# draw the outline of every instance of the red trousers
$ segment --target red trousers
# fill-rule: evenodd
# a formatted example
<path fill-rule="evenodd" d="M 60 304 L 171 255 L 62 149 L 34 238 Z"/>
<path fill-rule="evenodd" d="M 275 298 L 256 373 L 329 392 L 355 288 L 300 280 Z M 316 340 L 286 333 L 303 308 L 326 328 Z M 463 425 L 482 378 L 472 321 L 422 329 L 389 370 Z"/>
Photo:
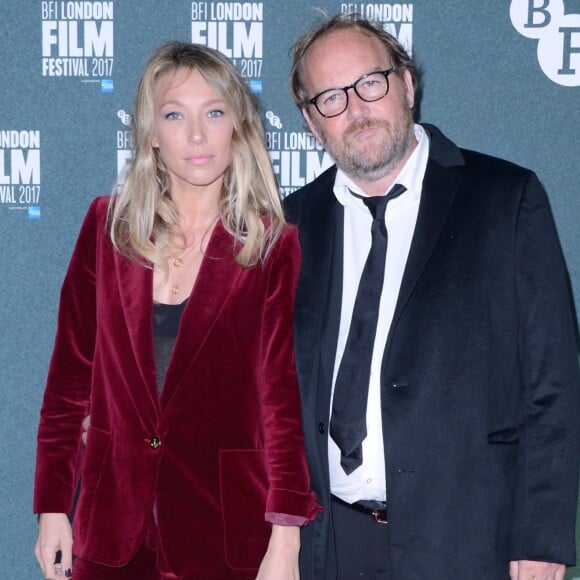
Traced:
<path fill-rule="evenodd" d="M 152 522 L 145 541 L 136 555 L 127 565 L 120 567 L 111 567 L 91 562 L 77 557 L 74 562 L 72 580 L 175 580 L 179 580 L 180 577 L 170 572 L 162 553 L 158 546 L 160 545 L 155 524 Z"/>
<path fill-rule="evenodd" d="M 78 558 L 75 559 L 72 576 L 74 580 L 117 580 L 161 580 L 162 577 L 158 571 L 157 562 L 157 553 L 144 544 L 140 550 L 132 561 L 125 566 L 118 568 L 109 567 L 93 563 L 89 561 Z"/>

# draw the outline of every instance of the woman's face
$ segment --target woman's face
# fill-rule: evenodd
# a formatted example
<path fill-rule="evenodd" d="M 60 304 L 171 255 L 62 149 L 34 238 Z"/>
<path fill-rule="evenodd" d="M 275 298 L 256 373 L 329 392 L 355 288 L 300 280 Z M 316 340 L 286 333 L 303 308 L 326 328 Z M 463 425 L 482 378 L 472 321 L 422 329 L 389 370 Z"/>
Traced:
<path fill-rule="evenodd" d="M 158 81 L 154 105 L 154 122 L 152 144 L 158 150 L 167 170 L 169 178 L 169 188 L 173 199 L 193 193 L 203 193 L 216 194 L 218 200 L 222 190 L 224 175 L 232 160 L 233 115 L 231 108 L 224 99 L 213 90 L 198 72 L 183 68 L 164 74 Z"/>

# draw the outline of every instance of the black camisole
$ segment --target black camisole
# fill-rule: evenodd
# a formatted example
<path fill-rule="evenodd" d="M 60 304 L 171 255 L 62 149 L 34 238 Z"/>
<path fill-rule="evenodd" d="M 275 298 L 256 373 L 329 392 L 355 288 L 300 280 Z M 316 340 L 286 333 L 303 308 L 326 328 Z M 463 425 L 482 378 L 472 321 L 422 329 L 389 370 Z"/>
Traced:
<path fill-rule="evenodd" d="M 157 372 L 157 382 L 159 394 L 162 390 L 170 360 L 173 352 L 182 314 L 186 304 L 187 300 L 177 305 L 154 303 L 153 308 L 153 321 L 154 353 Z"/>

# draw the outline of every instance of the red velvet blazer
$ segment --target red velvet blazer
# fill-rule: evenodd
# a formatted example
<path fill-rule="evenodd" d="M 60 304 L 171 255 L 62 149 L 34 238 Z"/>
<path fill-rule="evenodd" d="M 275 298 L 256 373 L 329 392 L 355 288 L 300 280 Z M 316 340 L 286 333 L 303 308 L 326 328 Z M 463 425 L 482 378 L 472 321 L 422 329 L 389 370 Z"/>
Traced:
<path fill-rule="evenodd" d="M 161 397 L 157 392 L 152 330 L 152 270 L 128 261 L 113 249 L 106 227 L 108 197 L 94 200 L 82 227 L 62 289 L 57 333 L 39 425 L 34 512 L 71 512 L 79 475 L 82 488 L 73 521 L 74 553 L 82 558 L 112 566 L 124 565 L 133 557 L 143 541 L 155 505 L 165 554 L 175 573 L 186 578 L 252 578 L 267 547 L 269 527 L 264 518 L 267 511 L 313 519 L 318 507 L 312 494 L 304 456 L 298 392 L 293 353 L 293 304 L 301 254 L 295 229 L 286 230 L 264 265 L 245 269 L 235 263 L 232 238 L 219 223 L 213 233 L 194 288 L 186 306 Z M 80 445 L 81 421 L 90 409 L 91 423 L 85 452 Z"/>

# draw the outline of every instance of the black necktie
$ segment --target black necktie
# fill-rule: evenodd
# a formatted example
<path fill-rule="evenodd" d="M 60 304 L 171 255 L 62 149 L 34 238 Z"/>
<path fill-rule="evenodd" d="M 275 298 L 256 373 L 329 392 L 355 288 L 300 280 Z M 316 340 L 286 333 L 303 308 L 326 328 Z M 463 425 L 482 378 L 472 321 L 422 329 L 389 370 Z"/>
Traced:
<path fill-rule="evenodd" d="M 371 363 L 378 318 L 380 300 L 383 286 L 388 237 L 385 222 L 385 213 L 388 202 L 403 193 L 406 189 L 402 184 L 396 184 L 386 196 L 367 197 L 361 198 L 371 213 L 373 218 L 371 231 L 372 243 L 359 283 L 346 345 L 340 364 L 335 384 L 330 425 L 330 435 L 341 450 L 341 465 L 348 475 L 362 464 L 362 441 L 367 437 L 366 416 Z"/>

